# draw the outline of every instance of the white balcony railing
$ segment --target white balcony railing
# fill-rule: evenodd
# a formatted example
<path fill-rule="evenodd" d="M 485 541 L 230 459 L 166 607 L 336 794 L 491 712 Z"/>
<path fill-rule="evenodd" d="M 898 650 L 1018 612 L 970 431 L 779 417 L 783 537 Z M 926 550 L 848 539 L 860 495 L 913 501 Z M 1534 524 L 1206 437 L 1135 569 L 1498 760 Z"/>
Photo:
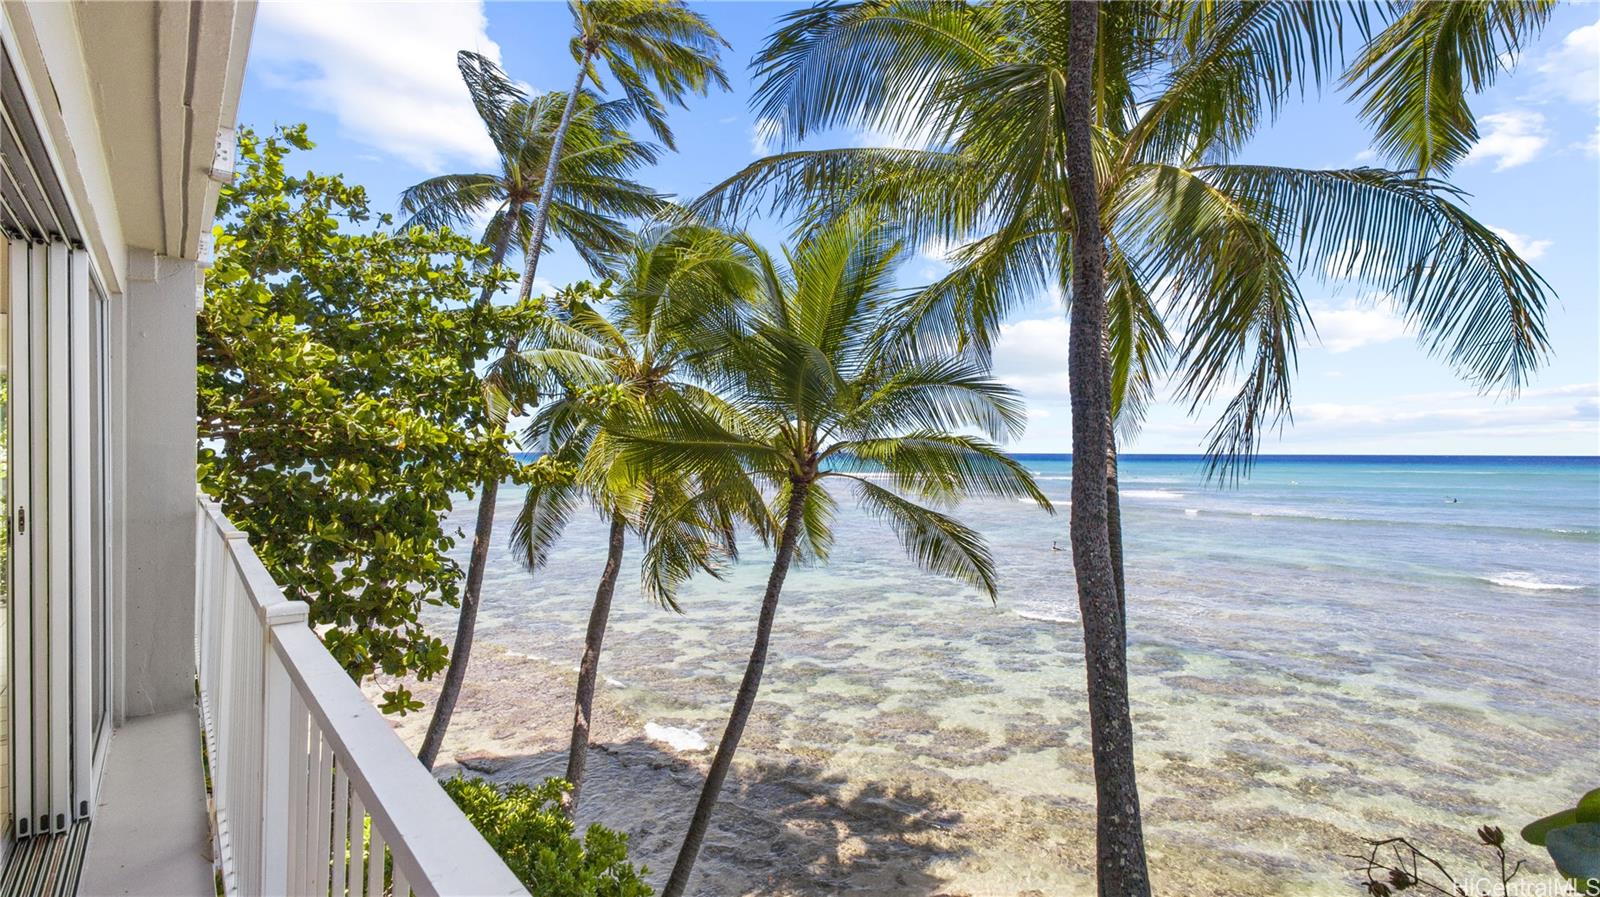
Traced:
<path fill-rule="evenodd" d="M 307 604 L 286 599 L 240 532 L 202 495 L 197 506 L 197 645 L 201 709 L 212 789 L 215 847 L 226 895 L 248 897 L 316 896 L 321 897 L 465 897 L 469 895 L 527 895 L 519 882 L 396 735 L 307 625 Z"/>

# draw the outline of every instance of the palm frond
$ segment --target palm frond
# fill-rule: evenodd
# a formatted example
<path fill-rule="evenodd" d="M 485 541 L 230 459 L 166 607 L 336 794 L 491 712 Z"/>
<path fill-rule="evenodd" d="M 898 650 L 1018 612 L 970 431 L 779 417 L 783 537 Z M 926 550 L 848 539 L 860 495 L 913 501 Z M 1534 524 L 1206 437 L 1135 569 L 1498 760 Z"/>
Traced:
<path fill-rule="evenodd" d="M 1246 471 L 1264 433 L 1287 420 L 1299 332 L 1306 322 L 1306 311 L 1291 258 L 1257 210 L 1194 171 L 1174 166 L 1150 166 L 1115 199 L 1126 235 L 1137 239 L 1144 251 L 1141 262 L 1154 282 L 1162 283 L 1183 323 L 1175 360 L 1179 393 L 1195 411 L 1232 383 L 1240 384 L 1210 438 L 1208 453 L 1211 473 L 1231 476 Z"/>
<path fill-rule="evenodd" d="M 994 602 L 998 597 L 998 576 L 986 542 L 978 533 L 950 516 L 917 504 L 865 479 L 854 478 L 857 501 L 864 510 L 893 529 L 907 553 L 918 566 L 980 589 Z"/>
<path fill-rule="evenodd" d="M 548 562 L 550 554 L 583 497 L 583 493 L 574 480 L 559 474 L 551 474 L 529 485 L 511 533 L 511 546 L 520 563 L 530 571 L 538 571 Z"/>
<path fill-rule="evenodd" d="M 944 131 L 937 87 L 945 79 L 989 65 L 1004 36 L 999 12 L 963 3 L 886 2 L 882 3 L 828 3 L 785 14 L 752 65 L 760 84 L 752 103 L 760 120 L 769 122 L 777 137 L 786 144 L 801 141 L 811 134 L 839 126 L 893 133 Z"/>
<path fill-rule="evenodd" d="M 948 503 L 965 496 L 984 496 L 1031 501 L 1050 512 L 1054 509 L 1025 467 L 990 443 L 975 437 L 932 431 L 917 431 L 890 437 L 842 441 L 833 445 L 828 454 L 829 474 L 835 471 L 854 476 L 873 474 L 884 476 L 896 489 L 924 499 Z"/>
<path fill-rule="evenodd" d="M 818 483 L 813 483 L 806 494 L 802 510 L 802 525 L 800 537 L 795 550 L 795 561 L 801 564 L 824 564 L 830 555 L 834 540 L 834 535 L 831 524 L 837 510 L 837 502 L 827 490 Z M 777 518 L 777 509 L 787 507 L 793 483 L 785 483 L 772 501 L 773 517 Z"/>
<path fill-rule="evenodd" d="M 1172 344 L 1155 299 L 1145 287 L 1145 276 L 1112 236 L 1108 241 L 1108 258 L 1106 267 L 1107 349 L 1111 382 L 1111 412 L 1124 440 L 1130 440 L 1143 421 L 1145 412 L 1154 400 L 1156 381 L 1165 371 Z"/>
<path fill-rule="evenodd" d="M 1344 83 L 1361 103 L 1361 116 L 1374 128 L 1374 144 L 1377 151 L 1424 176 L 1448 171 L 1477 141 L 1478 135 L 1469 96 L 1488 88 L 1527 42 L 1543 28 L 1556 4 L 1551 0 L 1500 3 L 1495 0 L 1457 0 L 1453 2 L 1413 2 L 1369 42 L 1345 74 Z"/>
<path fill-rule="evenodd" d="M 1215 154 L 1228 155 L 1239 149 L 1261 124 L 1276 116 L 1292 89 L 1315 87 L 1340 67 L 1347 14 L 1361 27 L 1367 21 L 1362 7 L 1321 0 L 1283 0 L 1279 2 L 1235 2 L 1172 4 L 1165 28 L 1174 58 L 1161 89 L 1144 110 L 1126 140 L 1125 159 L 1190 165 Z"/>
<path fill-rule="evenodd" d="M 1549 352 L 1543 314 L 1551 296 L 1550 285 L 1495 232 L 1473 218 L 1455 202 L 1459 193 L 1437 181 L 1378 169 L 1311 171 L 1277 167 L 1231 165 L 1200 169 L 1199 175 L 1248 208 L 1287 245 L 1297 245 L 1299 266 L 1316 279 L 1366 283 L 1390 295 L 1429 351 L 1441 355 L 1480 387 L 1516 390 Z"/>
<path fill-rule="evenodd" d="M 401 214 L 407 216 L 402 227 L 410 228 L 419 226 L 430 230 L 446 227 L 459 230 L 468 224 L 482 211 L 505 203 L 506 192 L 498 176 L 482 173 L 440 175 L 409 187 L 402 192 L 399 204 Z"/>
<path fill-rule="evenodd" d="M 672 490 L 657 489 L 651 496 L 643 515 L 641 533 L 646 549 L 641 565 L 642 590 L 648 600 L 677 612 L 682 610 L 677 601 L 677 590 L 696 573 L 704 572 L 720 580 L 738 556 L 733 515 L 722 497 L 713 492 L 683 497 Z"/>
<path fill-rule="evenodd" d="M 1018 391 L 991 377 L 985 364 L 969 356 L 953 355 L 943 357 L 899 359 L 880 373 L 875 371 L 861 382 L 861 399 L 841 415 L 837 432 L 845 438 L 878 436 L 909 425 L 918 429 L 958 431 L 973 426 L 993 440 L 1006 440 L 1020 436 L 1027 422 L 1026 406 Z"/>
<path fill-rule="evenodd" d="M 513 154 L 517 136 L 514 128 L 508 126 L 508 110 L 516 103 L 525 99 L 525 95 L 496 63 L 482 55 L 471 51 L 460 51 L 457 55 L 457 64 L 476 111 L 497 151 L 503 156 Z"/>
<path fill-rule="evenodd" d="M 602 61 L 632 108 L 666 147 L 674 148 L 672 133 L 666 122 L 665 104 L 683 105 L 688 94 L 705 95 L 713 85 L 727 91 L 730 85 L 719 60 L 721 50 L 729 46 L 705 18 L 677 0 L 573 0 L 569 4 L 576 30 L 570 46 L 574 60 L 580 61 Z M 599 89 L 605 89 L 597 68 L 591 67 L 589 74 Z"/>

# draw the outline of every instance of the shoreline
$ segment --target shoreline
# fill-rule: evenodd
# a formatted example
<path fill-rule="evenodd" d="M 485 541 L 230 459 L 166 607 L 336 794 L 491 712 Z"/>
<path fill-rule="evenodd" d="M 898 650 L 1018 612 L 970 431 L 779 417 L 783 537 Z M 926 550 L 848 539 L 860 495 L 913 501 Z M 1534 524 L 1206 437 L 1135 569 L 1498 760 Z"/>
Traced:
<path fill-rule="evenodd" d="M 1130 538 L 1130 698 L 1151 875 L 1159 892 L 1243 897 L 1352 897 L 1363 892 L 1351 867 L 1366 838 L 1409 836 L 1463 876 L 1487 869 L 1476 827 L 1495 824 L 1509 832 L 1570 802 L 1600 779 L 1600 761 L 1571 739 L 1600 719 L 1600 696 L 1567 687 L 1574 664 L 1593 666 L 1592 623 L 1600 588 L 1592 576 L 1593 513 L 1582 476 L 1527 469 L 1463 470 L 1461 482 L 1379 465 L 1279 465 L 1236 493 L 1205 492 L 1178 463 L 1129 461 L 1124 519 Z M 842 508 L 831 562 L 792 572 L 761 691 L 690 888 L 690 895 L 885 895 L 889 897 L 1088 897 L 1093 894 L 1095 792 L 1086 721 L 1082 642 L 1065 556 L 1048 550 L 1060 521 L 1019 512 L 1013 502 L 977 501 L 963 506 L 1006 574 L 999 604 L 911 568 L 872 518 Z M 717 582 L 703 578 L 685 587 L 683 616 L 647 603 L 630 575 L 620 580 L 602 661 L 580 824 L 598 821 L 630 835 L 631 856 L 658 888 L 672 866 L 711 751 L 721 733 L 749 646 L 754 602 L 765 582 L 765 554 L 753 551 Z M 606 533 L 599 520 L 578 514 L 541 574 L 531 578 L 507 552 L 494 553 L 485 580 L 475 653 L 438 772 L 462 768 L 502 783 L 564 772 L 575 670 Z M 1530 863 L 1526 881 L 1551 882 L 1548 857 L 1512 837 L 1509 853 Z M 452 608 L 427 608 L 424 624 L 447 639 L 457 623 Z M 414 747 L 429 721 L 426 711 L 395 722 Z M 1038 461 L 1047 488 L 1060 497 L 1059 463 Z M 1439 519 L 1439 492 L 1473 496 Z M 453 508 L 452 523 L 469 528 L 475 505 Z M 505 490 L 500 520 L 512 518 L 518 493 Z M 1584 529 L 1579 537 L 1547 532 L 1549 526 Z M 1577 588 L 1528 589 L 1531 581 Z M 433 683 L 413 688 L 428 703 Z"/>
<path fill-rule="evenodd" d="M 804 759 L 776 765 L 753 757 L 765 746 L 753 722 L 725 790 L 699 860 L 692 895 L 798 895 L 836 893 L 962 897 L 1029 894 L 1028 889 L 958 886 L 955 870 L 937 871 L 960 858 L 960 814 L 896 783 L 856 782 Z M 472 666 L 434 775 L 442 780 L 461 772 L 500 783 L 535 782 L 565 771 L 574 670 L 491 643 L 475 645 Z M 698 797 L 711 750 L 679 751 L 644 736 L 645 723 L 616 699 L 614 687 L 600 687 L 594 701 L 591 745 L 578 821 L 579 831 L 596 822 L 628 834 L 630 859 L 649 869 L 648 880 L 659 889 L 676 855 L 684 825 Z M 390 721 L 409 748 L 419 747 L 429 719 L 427 710 Z M 1081 876 L 1064 892 L 1065 881 L 1039 882 L 1054 889 L 1033 894 L 1087 892 L 1092 853 L 1085 853 Z M 409 683 L 429 707 L 437 689 L 432 682 Z M 1092 814 L 1086 806 L 1080 824 L 1092 825 Z M 717 733 L 700 732 L 712 744 Z M 381 683 L 367 688 L 375 696 Z"/>
<path fill-rule="evenodd" d="M 872 894 L 899 897 L 1047 897 L 1093 894 L 1093 808 L 1084 733 L 1045 726 L 1015 734 L 1016 744 L 1081 754 L 1080 782 L 1040 783 L 1040 793 L 1027 794 L 974 777 L 931 771 L 912 777 L 820 756 L 799 756 L 776 743 L 772 715 L 784 709 L 771 701 L 759 704 L 707 838 L 691 895 L 738 895 Z M 1234 794 L 1282 772 L 1270 759 L 1233 757 L 1219 769 L 1164 750 L 1159 769 L 1141 760 L 1152 876 L 1164 892 L 1253 897 L 1357 894 L 1360 890 L 1342 858 L 1361 849 L 1359 837 L 1403 832 L 1436 846 L 1438 854 L 1469 870 L 1481 863 L 1466 831 L 1370 809 L 1361 814 L 1371 830 L 1356 833 L 1328 819 L 1291 818 L 1270 808 L 1222 810 Z M 503 784 L 538 781 L 564 771 L 574 668 L 481 641 L 435 774 L 446 779 L 459 771 Z M 644 736 L 646 720 L 632 712 L 614 682 L 598 689 L 579 830 L 596 821 L 630 836 L 630 858 L 649 869 L 647 880 L 659 888 L 669 871 L 712 752 L 679 751 Z M 427 710 L 390 720 L 410 748 L 419 745 L 429 719 Z M 427 703 L 435 694 L 433 683 L 412 684 Z M 1541 857 L 1531 848 L 1521 853 L 1541 872 Z M 718 733 L 700 726 L 697 733 L 714 745 Z M 1016 758 L 972 757 L 1003 766 Z M 1324 845 L 1322 856 L 1306 855 L 1305 846 Z"/>

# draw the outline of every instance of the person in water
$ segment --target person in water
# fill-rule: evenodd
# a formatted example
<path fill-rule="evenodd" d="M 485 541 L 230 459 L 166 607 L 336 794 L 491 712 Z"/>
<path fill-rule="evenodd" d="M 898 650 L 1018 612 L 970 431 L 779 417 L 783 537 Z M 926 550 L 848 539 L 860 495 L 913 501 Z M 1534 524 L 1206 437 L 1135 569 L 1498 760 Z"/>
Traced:
<path fill-rule="evenodd" d="M 1053 551 L 1062 551 L 1063 549 L 1057 545 L 1057 540 L 1053 540 L 1051 547 Z"/>

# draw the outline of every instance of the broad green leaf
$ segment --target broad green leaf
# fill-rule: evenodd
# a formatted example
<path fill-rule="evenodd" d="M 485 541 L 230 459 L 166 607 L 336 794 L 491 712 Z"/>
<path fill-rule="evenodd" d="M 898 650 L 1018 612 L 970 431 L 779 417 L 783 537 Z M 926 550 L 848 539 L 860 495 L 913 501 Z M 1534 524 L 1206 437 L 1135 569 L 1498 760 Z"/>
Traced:
<path fill-rule="evenodd" d="M 1594 893 L 1588 883 L 1600 879 L 1600 823 L 1584 822 L 1556 828 L 1547 833 L 1545 846 L 1560 873 L 1579 887 L 1581 893 Z"/>

